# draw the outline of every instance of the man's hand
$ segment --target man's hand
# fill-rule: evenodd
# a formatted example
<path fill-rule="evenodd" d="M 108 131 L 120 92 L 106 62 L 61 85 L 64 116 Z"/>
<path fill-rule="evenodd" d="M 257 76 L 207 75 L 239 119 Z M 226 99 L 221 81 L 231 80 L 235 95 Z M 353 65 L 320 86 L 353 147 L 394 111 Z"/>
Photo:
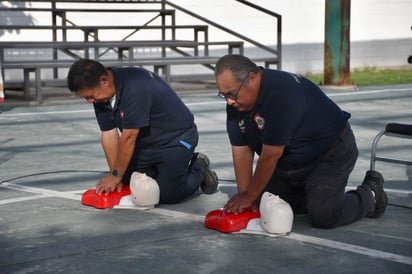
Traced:
<path fill-rule="evenodd" d="M 254 200 L 250 198 L 246 192 L 241 192 L 232 197 L 227 203 L 224 207 L 224 210 L 229 213 L 233 213 L 236 214 L 241 213 L 245 210 L 253 208 L 253 206 Z"/>
<path fill-rule="evenodd" d="M 101 179 L 96 185 L 96 191 L 99 196 L 103 193 L 107 195 L 111 192 L 115 191 L 116 189 L 119 193 L 122 189 L 123 185 L 120 177 L 116 177 L 111 174 L 109 174 Z"/>

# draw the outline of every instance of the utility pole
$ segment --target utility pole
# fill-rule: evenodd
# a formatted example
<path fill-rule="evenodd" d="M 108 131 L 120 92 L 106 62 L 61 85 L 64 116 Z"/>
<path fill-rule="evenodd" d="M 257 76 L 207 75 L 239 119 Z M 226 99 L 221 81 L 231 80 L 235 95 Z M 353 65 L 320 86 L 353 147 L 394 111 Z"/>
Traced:
<path fill-rule="evenodd" d="M 324 54 L 324 85 L 350 85 L 350 12 L 351 0 L 325 0 L 325 31 Z"/>

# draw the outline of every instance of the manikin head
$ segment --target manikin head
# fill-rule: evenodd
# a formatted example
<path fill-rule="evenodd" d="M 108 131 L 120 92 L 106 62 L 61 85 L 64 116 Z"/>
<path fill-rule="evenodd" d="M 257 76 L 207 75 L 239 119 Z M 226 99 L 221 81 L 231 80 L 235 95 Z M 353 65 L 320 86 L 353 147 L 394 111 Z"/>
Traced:
<path fill-rule="evenodd" d="M 286 234 L 291 232 L 293 223 L 293 212 L 291 206 L 285 201 L 278 196 L 268 192 L 264 192 L 261 199 L 260 206 L 260 222 L 263 229 L 270 233 L 279 234 Z"/>
<path fill-rule="evenodd" d="M 131 195 L 133 204 L 137 206 L 142 207 L 152 208 L 159 203 L 160 195 L 160 190 L 156 180 L 150 177 L 143 173 L 133 172 L 131 176 L 130 183 Z"/>

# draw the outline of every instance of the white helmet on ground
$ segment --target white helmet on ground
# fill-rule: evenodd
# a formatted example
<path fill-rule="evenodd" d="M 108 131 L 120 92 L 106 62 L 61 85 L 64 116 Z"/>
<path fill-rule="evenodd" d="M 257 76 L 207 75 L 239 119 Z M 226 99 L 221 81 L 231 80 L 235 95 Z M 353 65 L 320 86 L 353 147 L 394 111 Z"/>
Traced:
<path fill-rule="evenodd" d="M 131 196 L 133 204 L 139 207 L 153 208 L 157 204 L 159 203 L 160 195 L 160 190 L 156 180 L 150 177 L 143 173 L 133 172 L 131 176 L 130 182 Z"/>
<path fill-rule="evenodd" d="M 260 206 L 260 223 L 263 229 L 270 233 L 279 234 L 286 234 L 291 232 L 293 223 L 293 212 L 291 206 L 285 201 L 278 196 L 268 192 L 264 192 L 261 199 Z"/>

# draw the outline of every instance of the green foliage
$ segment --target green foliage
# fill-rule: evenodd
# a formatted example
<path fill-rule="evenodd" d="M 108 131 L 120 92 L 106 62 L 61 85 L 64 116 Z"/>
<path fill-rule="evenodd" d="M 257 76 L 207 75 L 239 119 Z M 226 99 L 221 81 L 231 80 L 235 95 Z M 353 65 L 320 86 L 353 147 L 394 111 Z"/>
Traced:
<path fill-rule="evenodd" d="M 350 75 L 350 79 L 353 84 L 358 86 L 379 85 L 386 85 L 397 84 L 412 83 L 412 65 L 410 69 L 378 69 L 374 68 L 358 69 L 353 70 Z M 323 82 L 323 74 L 309 74 L 304 76 L 306 77 L 315 83 L 321 85 Z"/>

